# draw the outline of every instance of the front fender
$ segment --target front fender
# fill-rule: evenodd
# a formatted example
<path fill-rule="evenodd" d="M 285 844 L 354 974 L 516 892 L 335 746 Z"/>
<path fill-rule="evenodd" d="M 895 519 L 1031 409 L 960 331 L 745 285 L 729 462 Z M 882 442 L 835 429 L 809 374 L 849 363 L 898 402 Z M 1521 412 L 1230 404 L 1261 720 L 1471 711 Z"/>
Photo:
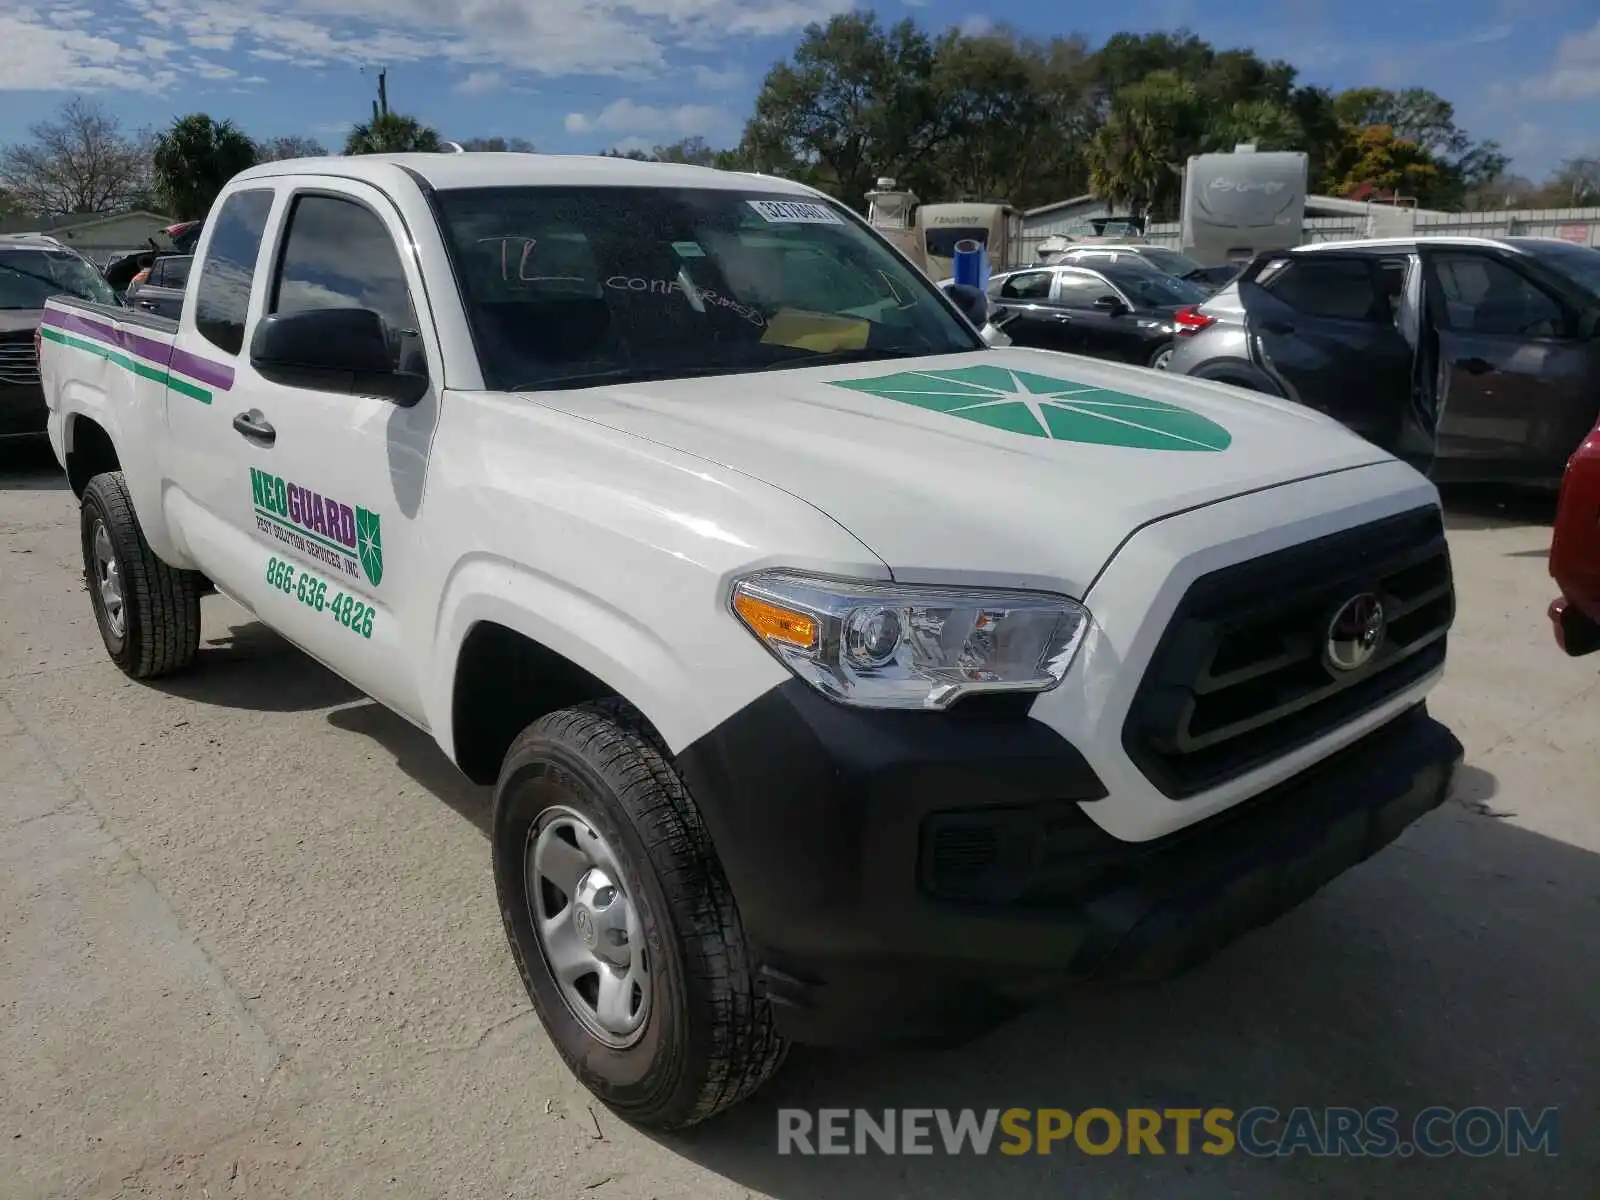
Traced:
<path fill-rule="evenodd" d="M 582 668 L 643 713 L 675 754 L 762 693 L 792 676 L 726 614 L 714 614 L 717 624 L 708 626 L 705 614 L 684 614 L 676 649 L 660 633 L 605 599 L 500 557 L 475 554 L 458 563 L 449 576 L 439 610 L 432 673 L 424 702 L 429 725 L 444 752 L 454 758 L 457 749 L 452 710 L 456 668 L 467 637 L 480 622 L 492 622 L 519 633 Z"/>

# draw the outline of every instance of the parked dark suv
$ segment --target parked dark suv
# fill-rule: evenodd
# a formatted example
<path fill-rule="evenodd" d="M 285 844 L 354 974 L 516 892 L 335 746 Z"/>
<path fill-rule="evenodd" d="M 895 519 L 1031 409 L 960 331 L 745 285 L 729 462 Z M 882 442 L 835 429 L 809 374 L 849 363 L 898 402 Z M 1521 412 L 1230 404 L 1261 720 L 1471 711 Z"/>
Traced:
<path fill-rule="evenodd" d="M 114 294 L 102 274 L 89 260 L 47 236 L 29 235 L 0 237 L 0 439 L 44 435 L 47 413 L 41 388 L 35 339 L 45 301 L 53 295 L 67 294 L 101 303 L 116 303 Z"/>
<path fill-rule="evenodd" d="M 1167 370 L 1271 393 L 1322 411 L 1444 481 L 1511 482 L 1556 487 L 1567 461 L 1600 415 L 1600 251 L 1554 239 L 1421 237 L 1412 239 L 1325 243 L 1260 255 L 1179 330 Z"/>

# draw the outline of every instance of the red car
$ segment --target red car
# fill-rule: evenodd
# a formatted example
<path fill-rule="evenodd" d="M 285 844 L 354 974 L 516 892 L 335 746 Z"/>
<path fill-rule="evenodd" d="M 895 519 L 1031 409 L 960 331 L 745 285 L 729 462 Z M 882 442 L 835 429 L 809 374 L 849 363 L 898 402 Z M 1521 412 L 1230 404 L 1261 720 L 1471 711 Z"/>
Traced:
<path fill-rule="evenodd" d="M 1567 463 L 1562 484 L 1549 561 L 1550 570 L 1563 595 L 1552 603 L 1549 610 L 1557 642 L 1570 655 L 1579 656 L 1600 650 L 1600 422 Z"/>

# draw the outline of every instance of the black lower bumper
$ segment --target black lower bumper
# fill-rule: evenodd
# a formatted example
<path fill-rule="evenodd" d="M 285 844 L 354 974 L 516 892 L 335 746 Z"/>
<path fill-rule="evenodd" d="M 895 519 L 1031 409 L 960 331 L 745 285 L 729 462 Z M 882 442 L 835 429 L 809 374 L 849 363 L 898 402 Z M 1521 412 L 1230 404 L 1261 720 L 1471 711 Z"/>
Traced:
<path fill-rule="evenodd" d="M 780 687 L 685 751 L 678 761 L 722 858 L 758 968 L 784 1034 L 802 1043 L 827 1044 L 939 1037 L 976 1029 L 1074 978 L 1162 978 L 1191 967 L 1254 927 L 1268 923 L 1371 854 L 1444 799 L 1463 749 L 1420 705 L 1301 775 L 1208 821 L 1152 843 L 1124 843 L 1103 832 L 1078 805 L 1105 796 L 1105 789 L 1075 749 L 1019 707 L 947 713 L 877 713 L 842 709 L 797 682 Z"/>

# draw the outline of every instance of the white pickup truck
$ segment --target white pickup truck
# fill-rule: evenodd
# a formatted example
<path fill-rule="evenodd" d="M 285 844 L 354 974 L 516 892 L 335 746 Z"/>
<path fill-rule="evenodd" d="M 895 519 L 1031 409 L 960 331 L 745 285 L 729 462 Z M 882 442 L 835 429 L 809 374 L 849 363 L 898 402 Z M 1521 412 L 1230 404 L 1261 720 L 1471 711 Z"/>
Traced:
<path fill-rule="evenodd" d="M 230 183 L 212 210 L 179 320 L 60 298 L 44 314 L 42 364 L 51 439 L 80 504 L 85 571 L 106 650 L 135 679 L 180 670 L 197 656 L 201 597 L 214 589 L 430 735 L 470 779 L 494 785 L 492 864 L 513 958 L 552 1039 L 583 1083 L 630 1121 L 668 1129 L 698 1121 L 754 1091 L 791 1044 L 944 1036 L 980 1028 L 1069 979 L 1167 976 L 1292 907 L 1443 800 L 1462 747 L 1426 710 L 1455 610 L 1437 491 L 1424 477 L 1321 415 L 1229 387 L 1050 352 L 987 347 L 966 314 L 856 216 L 819 193 L 770 177 L 601 158 L 458 154 L 287 161 L 250 169 Z"/>

